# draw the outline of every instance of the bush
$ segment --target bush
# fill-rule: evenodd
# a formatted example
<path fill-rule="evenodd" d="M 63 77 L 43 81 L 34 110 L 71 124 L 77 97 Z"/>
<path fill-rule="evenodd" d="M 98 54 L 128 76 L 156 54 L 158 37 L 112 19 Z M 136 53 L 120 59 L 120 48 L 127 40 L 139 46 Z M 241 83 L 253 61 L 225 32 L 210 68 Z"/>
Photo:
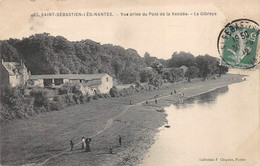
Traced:
<path fill-rule="evenodd" d="M 53 101 L 49 103 L 49 111 L 58 111 L 63 109 L 64 107 L 64 106 L 61 102 L 57 101 Z"/>
<path fill-rule="evenodd" d="M 82 90 L 81 92 L 80 85 L 78 84 L 76 84 L 72 86 L 72 93 L 79 95 L 82 95 Z"/>
<path fill-rule="evenodd" d="M 97 94 L 98 98 L 104 98 L 104 94 Z"/>
<path fill-rule="evenodd" d="M 34 98 L 34 106 L 37 107 L 43 107 L 48 108 L 49 103 L 49 101 L 50 103 L 49 98 L 52 97 L 50 90 L 45 89 L 41 88 L 35 88 L 30 92 L 30 96 Z"/>
<path fill-rule="evenodd" d="M 34 102 L 35 99 L 30 97 L 31 98 L 23 98 L 23 103 L 24 103 L 22 108 L 22 112 L 26 113 L 23 115 L 25 116 L 31 116 L 36 114 L 36 113 L 33 106 Z"/>
<path fill-rule="evenodd" d="M 118 92 L 117 88 L 113 86 L 110 90 L 109 93 L 111 97 L 118 97 Z"/>
<path fill-rule="evenodd" d="M 34 109 L 36 113 L 40 113 L 47 112 L 46 108 L 44 107 L 37 107 L 39 108 L 34 108 Z"/>
<path fill-rule="evenodd" d="M 94 95 L 93 98 L 93 100 L 98 100 L 98 95 Z"/>
<path fill-rule="evenodd" d="M 58 89 L 58 94 L 60 95 L 67 94 L 72 92 L 72 87 L 68 84 L 63 84 L 61 88 Z"/>
<path fill-rule="evenodd" d="M 83 104 L 87 101 L 84 99 L 88 96 L 80 95 L 79 98 L 80 103 Z"/>
<path fill-rule="evenodd" d="M 90 96 L 86 98 L 87 103 L 88 102 L 92 102 L 93 101 L 93 97 L 91 96 Z"/>
<path fill-rule="evenodd" d="M 76 103 L 73 97 L 75 95 L 71 94 L 64 95 L 66 96 L 66 103 L 68 103 L 69 107 L 71 105 L 75 105 Z"/>
<path fill-rule="evenodd" d="M 104 94 L 104 97 L 107 98 L 112 97 L 108 94 Z"/>
<path fill-rule="evenodd" d="M 1 113 L 0 111 L 0 117 L 1 123 L 4 123 L 8 121 L 8 120 L 12 120 L 14 117 L 10 114 L 9 110 L 1 105 L 0 109 Z"/>
<path fill-rule="evenodd" d="M 33 98 L 25 97 L 23 94 L 23 89 L 22 89 L 19 87 L 12 88 L 10 87 L 6 87 L 1 94 L 1 118 L 2 119 L 1 122 L 4 122 L 13 119 L 17 118 L 21 118 L 26 117 L 26 116 L 35 114 L 35 112 L 33 108 L 34 99 Z"/>

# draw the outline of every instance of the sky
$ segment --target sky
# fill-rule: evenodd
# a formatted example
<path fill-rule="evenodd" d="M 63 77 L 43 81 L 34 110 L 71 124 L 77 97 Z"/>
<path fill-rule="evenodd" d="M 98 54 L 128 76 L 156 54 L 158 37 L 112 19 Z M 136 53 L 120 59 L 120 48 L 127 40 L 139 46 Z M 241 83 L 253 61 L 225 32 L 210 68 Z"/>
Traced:
<path fill-rule="evenodd" d="M 171 58 L 174 51 L 178 52 L 182 51 L 189 52 L 196 56 L 208 54 L 212 56 L 219 57 L 217 50 L 217 39 L 220 32 L 228 22 L 241 18 L 247 18 L 260 23 L 260 0 L 250 0 L 245 2 L 244 0 L 228 1 L 221 0 L 215 1 L 198 0 L 198 1 L 185 0 L 181 2 L 167 0 L 162 2 L 155 0 L 114 0 L 110 1 L 88 0 L 8 0 L 0 0 L 0 19 L 2 23 L 0 26 L 0 39 L 3 40 L 11 38 L 16 38 L 20 39 L 38 33 L 49 33 L 54 36 L 62 36 L 71 41 L 77 41 L 85 39 L 90 39 L 103 44 L 109 43 L 115 45 L 119 45 L 125 48 L 134 48 L 142 57 L 146 51 L 152 56 L 165 59 Z M 54 16 L 44 17 L 30 17 L 34 13 L 51 13 L 55 12 L 111 12 L 114 16 L 107 17 L 103 16 L 81 17 L 58 17 Z M 190 16 L 149 16 L 149 12 L 157 13 L 187 12 Z M 148 13 L 148 16 L 121 16 L 122 13 Z M 202 12 L 216 13 L 216 16 L 205 16 L 199 14 Z M 195 12 L 200 15 L 194 16 Z"/>

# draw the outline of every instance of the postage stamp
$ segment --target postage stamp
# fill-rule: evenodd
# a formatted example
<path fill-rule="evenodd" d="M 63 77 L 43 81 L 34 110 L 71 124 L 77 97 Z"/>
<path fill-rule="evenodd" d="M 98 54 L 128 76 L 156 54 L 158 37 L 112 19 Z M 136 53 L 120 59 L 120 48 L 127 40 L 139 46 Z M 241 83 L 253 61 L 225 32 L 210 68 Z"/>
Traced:
<path fill-rule="evenodd" d="M 224 65 L 233 67 L 238 68 L 248 69 L 249 68 L 254 68 L 260 61 L 259 48 L 260 50 L 259 41 L 259 33 L 260 31 L 259 24 L 252 20 L 246 19 L 237 19 L 227 24 L 221 31 L 218 37 L 217 45 L 219 54 L 220 54 L 221 58 L 221 64 Z"/>

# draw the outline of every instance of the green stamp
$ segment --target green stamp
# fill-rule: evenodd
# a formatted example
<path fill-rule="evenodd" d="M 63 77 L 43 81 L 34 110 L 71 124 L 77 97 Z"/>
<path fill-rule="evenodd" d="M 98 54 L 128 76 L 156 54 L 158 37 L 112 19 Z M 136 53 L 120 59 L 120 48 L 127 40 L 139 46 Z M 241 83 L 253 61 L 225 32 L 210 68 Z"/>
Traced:
<path fill-rule="evenodd" d="M 232 21 L 225 26 L 220 33 L 218 39 L 218 50 L 221 56 L 221 64 L 227 66 L 231 66 L 237 68 L 245 68 L 243 69 L 251 68 L 255 67 L 258 62 L 259 64 L 259 32 L 260 32 L 258 23 L 248 19 L 240 19 Z"/>

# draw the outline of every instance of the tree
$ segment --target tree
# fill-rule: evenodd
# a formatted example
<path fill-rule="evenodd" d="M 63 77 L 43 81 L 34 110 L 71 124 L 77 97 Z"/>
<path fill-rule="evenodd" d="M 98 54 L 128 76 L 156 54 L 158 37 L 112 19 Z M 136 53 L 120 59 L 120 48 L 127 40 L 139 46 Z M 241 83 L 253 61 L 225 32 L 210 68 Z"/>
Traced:
<path fill-rule="evenodd" d="M 157 70 L 157 71 L 160 75 L 162 72 L 162 70 L 164 66 L 163 65 L 159 60 L 155 60 L 152 64 L 151 67 Z"/>
<path fill-rule="evenodd" d="M 96 41 L 86 40 L 72 42 L 61 36 L 54 37 L 46 33 L 42 34 L 36 34 L 22 40 L 16 39 L 12 39 L 0 41 L 0 55 L 4 61 L 12 62 L 13 61 L 18 62 L 22 59 L 28 69 L 33 74 L 84 74 L 107 73 L 113 76 L 117 79 L 123 78 L 125 81 L 125 78 L 121 77 L 123 71 L 127 68 L 132 68 L 139 77 L 139 71 L 146 67 L 144 60 L 135 49 L 125 49 L 120 46 L 116 46 L 109 44 L 102 45 Z"/>
<path fill-rule="evenodd" d="M 212 75 L 216 73 L 217 71 L 217 66 L 218 62 L 217 59 L 206 54 L 207 55 L 201 56 L 196 57 L 196 62 L 199 69 L 199 74 L 198 74 L 199 76 L 204 78 L 206 80 L 209 75 Z"/>
<path fill-rule="evenodd" d="M 140 77 L 140 81 L 141 83 L 144 82 L 148 82 L 154 77 L 155 73 L 154 74 L 153 70 L 144 70 L 140 71 L 140 75 L 139 73 Z"/>
<path fill-rule="evenodd" d="M 185 75 L 188 79 L 188 82 L 190 82 L 190 80 L 198 75 L 199 70 L 196 66 L 192 66 L 190 67 L 189 67 L 185 74 Z"/>
<path fill-rule="evenodd" d="M 168 67 L 182 67 L 180 66 L 184 65 L 188 67 L 192 66 L 196 66 L 196 62 L 194 57 L 191 53 L 181 52 L 180 53 L 174 52 L 171 59 L 168 62 Z"/>
<path fill-rule="evenodd" d="M 170 82 L 175 82 L 181 80 L 181 79 L 184 75 L 184 73 L 182 69 L 180 68 L 171 68 L 170 73 L 171 71 L 172 75 L 173 81 Z"/>
<path fill-rule="evenodd" d="M 0 58 L 3 59 L 3 60 L 8 62 L 13 61 L 19 61 L 20 59 L 16 49 L 10 44 L 9 45 L 8 41 L 1 41 L 0 44 L 0 56 L 1 56 Z"/>
<path fill-rule="evenodd" d="M 124 70 L 122 72 L 119 76 L 120 82 L 121 80 L 123 84 L 135 83 L 140 81 L 139 72 L 135 71 L 133 68 L 129 67 Z"/>
<path fill-rule="evenodd" d="M 144 62 L 145 62 L 147 66 L 151 67 L 152 63 L 158 58 L 153 57 L 152 58 L 148 52 L 145 52 L 144 57 Z"/>
<path fill-rule="evenodd" d="M 226 74 L 228 72 L 229 68 L 227 66 L 223 66 L 219 64 L 219 61 L 217 65 L 218 70 L 217 70 L 220 77 L 222 74 Z"/>
<path fill-rule="evenodd" d="M 154 75 L 154 76 L 150 78 L 149 83 L 150 84 L 154 86 L 159 87 L 163 84 L 163 78 L 162 80 L 161 75 L 157 74 Z"/>

